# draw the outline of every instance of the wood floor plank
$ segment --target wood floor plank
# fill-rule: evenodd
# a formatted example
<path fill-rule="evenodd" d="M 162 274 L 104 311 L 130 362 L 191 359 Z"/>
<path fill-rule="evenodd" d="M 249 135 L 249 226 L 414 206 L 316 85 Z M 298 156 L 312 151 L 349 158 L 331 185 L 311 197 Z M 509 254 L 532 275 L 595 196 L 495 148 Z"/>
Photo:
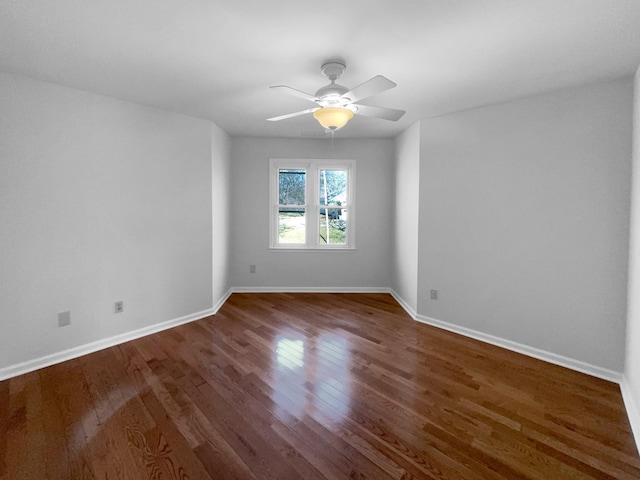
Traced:
<path fill-rule="evenodd" d="M 289 399 L 283 395 L 276 395 L 274 390 L 256 375 L 250 375 L 243 380 L 243 387 L 255 398 L 276 415 L 284 425 L 288 427 L 300 437 L 312 445 L 315 452 L 321 455 L 330 465 L 325 468 L 337 468 L 343 475 L 328 478 L 352 478 L 367 477 L 363 471 L 363 464 L 368 466 L 366 459 L 346 443 L 338 439 L 325 427 L 310 416 L 300 419 L 292 414 L 295 408 Z M 384 476 L 383 471 L 376 470 L 371 473 L 372 478 L 377 478 L 373 475 Z"/>
<path fill-rule="evenodd" d="M 8 447 L 7 443 L 9 426 L 9 419 L 10 415 L 9 410 L 10 395 L 9 386 L 9 381 L 0 382 L 0 480 L 4 480 L 7 476 L 7 458 L 6 454 L 2 454 L 2 452 L 7 452 Z"/>
<path fill-rule="evenodd" d="M 50 442 L 45 442 L 43 438 L 46 430 L 61 433 L 56 420 L 57 409 L 55 405 L 51 422 L 47 415 L 43 415 L 43 401 L 40 392 L 40 385 L 37 371 L 10 380 L 9 425 L 8 431 L 6 459 L 7 465 L 7 478 L 12 479 L 43 478 L 52 478 L 47 475 L 45 463 L 49 463 L 48 470 L 60 469 L 60 464 L 57 460 L 58 455 L 49 453 L 57 448 L 60 444 L 64 444 L 64 437 L 54 439 Z M 59 452 L 61 456 L 66 452 Z M 35 453 L 34 459 L 30 457 Z"/>
<path fill-rule="evenodd" d="M 252 293 L 231 295 L 216 315 L 0 383 L 0 480 L 63 479 L 306 479 L 523 479 L 640 479 L 640 462 L 618 385 L 413 321 L 389 294 Z"/>

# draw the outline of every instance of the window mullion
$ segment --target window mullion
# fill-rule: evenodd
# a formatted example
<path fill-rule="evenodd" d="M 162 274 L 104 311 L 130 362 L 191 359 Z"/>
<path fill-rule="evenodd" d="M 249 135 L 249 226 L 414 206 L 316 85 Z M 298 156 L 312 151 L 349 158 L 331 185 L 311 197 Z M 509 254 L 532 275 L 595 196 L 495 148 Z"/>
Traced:
<path fill-rule="evenodd" d="M 307 189 L 309 196 L 307 200 L 308 210 L 308 219 L 307 223 L 308 227 L 308 244 L 310 248 L 318 248 L 318 219 L 319 215 L 317 198 L 318 196 L 318 190 L 317 167 L 315 164 L 309 164 L 307 182 L 308 182 Z"/>

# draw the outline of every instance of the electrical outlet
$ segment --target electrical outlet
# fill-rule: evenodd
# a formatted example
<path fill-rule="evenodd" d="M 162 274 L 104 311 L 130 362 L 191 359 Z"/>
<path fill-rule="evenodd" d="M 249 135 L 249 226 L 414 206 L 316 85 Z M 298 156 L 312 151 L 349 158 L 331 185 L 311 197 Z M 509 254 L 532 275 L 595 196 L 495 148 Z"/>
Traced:
<path fill-rule="evenodd" d="M 253 274 L 256 273 L 256 265 L 250 265 L 249 272 Z"/>
<path fill-rule="evenodd" d="M 116 301 L 114 304 L 114 313 L 122 313 L 124 309 L 123 302 L 124 301 Z"/>
<path fill-rule="evenodd" d="M 434 289 L 433 288 L 430 292 L 430 299 L 433 300 L 437 300 L 438 298 L 438 291 Z"/>
<path fill-rule="evenodd" d="M 71 320 L 70 317 L 70 311 L 64 311 L 66 312 L 62 312 L 58 313 L 58 326 L 61 327 L 69 325 Z"/>

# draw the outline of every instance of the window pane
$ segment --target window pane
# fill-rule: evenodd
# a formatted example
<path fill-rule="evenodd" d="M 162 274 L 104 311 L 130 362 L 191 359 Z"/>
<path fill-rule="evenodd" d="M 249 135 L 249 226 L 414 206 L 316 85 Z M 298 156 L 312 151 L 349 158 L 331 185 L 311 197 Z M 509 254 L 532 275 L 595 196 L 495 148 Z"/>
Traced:
<path fill-rule="evenodd" d="M 305 197 L 306 171 L 303 169 L 279 169 L 279 199 L 278 201 L 280 205 L 305 205 Z"/>
<path fill-rule="evenodd" d="M 279 207 L 278 232 L 278 243 L 283 244 L 304 244 L 306 241 L 306 237 L 305 233 L 306 229 L 306 220 L 305 209 L 303 208 Z"/>
<path fill-rule="evenodd" d="M 319 218 L 319 244 L 331 244 L 342 245 L 346 244 L 346 229 L 347 225 L 346 218 L 346 209 L 334 208 L 329 208 L 327 209 L 321 208 Z"/>
<path fill-rule="evenodd" d="M 347 170 L 333 170 L 321 169 L 319 177 L 320 187 L 319 192 L 320 196 L 319 201 L 319 205 L 344 205 L 347 200 Z"/>

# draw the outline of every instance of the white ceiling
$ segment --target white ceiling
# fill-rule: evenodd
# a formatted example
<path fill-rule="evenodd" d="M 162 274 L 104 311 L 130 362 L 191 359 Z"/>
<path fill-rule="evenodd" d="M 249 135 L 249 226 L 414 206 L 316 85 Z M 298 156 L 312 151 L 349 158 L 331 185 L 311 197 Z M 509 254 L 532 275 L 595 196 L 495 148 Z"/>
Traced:
<path fill-rule="evenodd" d="M 275 123 L 264 119 L 312 107 L 312 103 L 268 89 L 270 85 L 285 84 L 312 94 L 327 82 L 320 72 L 320 65 L 328 60 L 342 59 L 348 67 L 339 83 L 351 88 L 380 73 L 399 85 L 362 103 L 407 110 L 401 121 L 394 122 L 358 116 L 335 135 L 343 137 L 392 137 L 419 119 L 561 88 L 632 74 L 640 63 L 640 0 L 353 0 L 313 2 L 305 0 L 0 0 L 0 70 L 211 120 L 232 135 L 293 137 L 322 135 L 323 130 L 309 114 Z"/>

